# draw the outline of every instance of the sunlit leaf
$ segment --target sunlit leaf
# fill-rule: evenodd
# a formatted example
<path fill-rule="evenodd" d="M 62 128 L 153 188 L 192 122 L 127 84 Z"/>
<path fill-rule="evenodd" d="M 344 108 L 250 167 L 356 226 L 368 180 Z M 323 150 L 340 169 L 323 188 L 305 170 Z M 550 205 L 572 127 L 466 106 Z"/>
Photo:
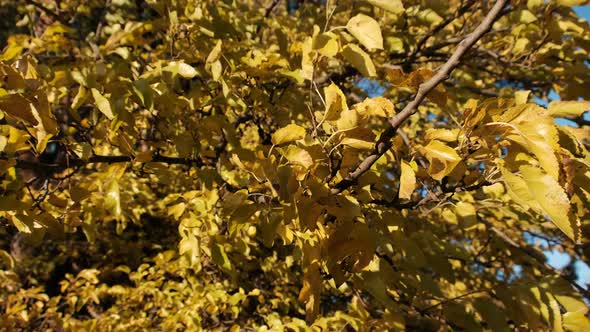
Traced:
<path fill-rule="evenodd" d="M 346 26 L 347 30 L 364 46 L 368 49 L 383 49 L 383 39 L 381 33 L 380 27 L 377 21 L 370 17 L 363 14 L 358 14 L 349 20 Z"/>
<path fill-rule="evenodd" d="M 103 96 L 97 89 L 93 88 L 92 87 L 91 92 L 93 97 L 96 105 L 99 111 L 102 113 L 110 120 L 114 118 L 114 115 L 112 109 L 111 104 L 108 99 Z"/>
<path fill-rule="evenodd" d="M 554 101 L 549 104 L 548 110 L 551 116 L 556 117 L 579 117 L 585 112 L 590 110 L 590 101 Z"/>
<path fill-rule="evenodd" d="M 391 12 L 395 14 L 400 14 L 404 12 L 404 8 L 403 4 L 401 0 L 367 0 L 369 3 L 375 6 Z"/>
<path fill-rule="evenodd" d="M 401 174 L 400 179 L 399 198 L 405 199 L 410 198 L 412 194 L 415 189 L 416 185 L 415 168 L 416 170 L 417 166 L 414 161 L 410 164 L 402 160 L 401 163 Z"/>
<path fill-rule="evenodd" d="M 273 133 L 272 138 L 272 143 L 275 145 L 280 145 L 286 143 L 288 143 L 305 138 L 306 132 L 304 128 L 295 124 L 290 124 L 278 130 Z"/>
<path fill-rule="evenodd" d="M 461 160 L 461 158 L 454 149 L 437 140 L 433 140 L 426 147 L 419 147 L 419 151 L 428 159 L 429 163 L 428 174 L 434 179 L 439 181 L 452 172 L 455 167 Z"/>

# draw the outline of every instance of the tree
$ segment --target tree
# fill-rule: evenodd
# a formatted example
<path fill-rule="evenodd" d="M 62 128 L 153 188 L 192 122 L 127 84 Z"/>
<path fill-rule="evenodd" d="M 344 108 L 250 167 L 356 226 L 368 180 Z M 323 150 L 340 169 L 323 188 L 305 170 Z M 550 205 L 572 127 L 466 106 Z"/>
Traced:
<path fill-rule="evenodd" d="M 542 250 L 560 250 L 576 260 L 590 262 L 590 131 L 584 113 L 590 109 L 590 26 L 570 7 L 589 3 L 582 0 L 415 1 L 411 0 L 318 1 L 246 0 L 133 0 L 0 0 L 2 20 L 0 67 L 0 257 L 0 325 L 9 330 L 290 330 L 525 330 L 584 331 L 590 329 L 587 305 L 590 293 L 571 268 L 557 270 L 547 263 Z"/>

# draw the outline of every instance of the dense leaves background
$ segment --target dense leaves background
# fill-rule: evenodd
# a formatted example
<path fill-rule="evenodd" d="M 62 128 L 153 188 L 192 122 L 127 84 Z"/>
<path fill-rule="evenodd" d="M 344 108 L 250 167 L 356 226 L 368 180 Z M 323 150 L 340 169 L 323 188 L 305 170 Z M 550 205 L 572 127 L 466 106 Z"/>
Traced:
<path fill-rule="evenodd" d="M 589 330 L 587 289 L 578 283 L 573 269 L 557 270 L 546 264 L 542 249 L 560 250 L 578 260 L 589 262 L 590 163 L 588 123 L 583 114 L 590 109 L 589 25 L 570 8 L 587 0 L 454 1 L 144 0 L 0 0 L 0 327 L 5 330 L 191 331 L 196 330 L 494 330 Z M 543 108 L 532 101 L 547 101 L 551 92 L 562 98 Z M 381 97 L 361 88 L 369 82 L 383 91 Z M 555 118 L 568 118 L 576 127 L 555 124 Z"/>

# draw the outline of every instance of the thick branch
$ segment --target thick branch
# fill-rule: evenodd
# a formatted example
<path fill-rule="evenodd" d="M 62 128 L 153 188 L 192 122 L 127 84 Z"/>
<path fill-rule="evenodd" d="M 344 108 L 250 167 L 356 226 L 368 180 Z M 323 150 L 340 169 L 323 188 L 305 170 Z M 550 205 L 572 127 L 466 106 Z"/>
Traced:
<path fill-rule="evenodd" d="M 86 166 L 87 164 L 103 163 L 109 164 L 125 162 L 132 162 L 135 158 L 131 156 L 113 156 L 95 155 L 86 160 L 76 158 L 74 159 L 64 160 L 57 163 L 46 163 L 39 161 L 32 161 L 19 159 L 15 159 L 16 163 L 16 168 L 25 169 L 37 170 L 37 171 L 50 173 L 62 171 L 69 168 Z M 190 166 L 195 165 L 199 167 L 203 165 L 202 161 L 199 159 L 194 159 L 173 157 L 158 155 L 154 155 L 149 162 L 160 162 L 168 164 L 177 164 Z M 8 160 L 5 158 L 0 158 L 1 159 Z"/>
<path fill-rule="evenodd" d="M 361 162 L 354 171 L 350 173 L 331 190 L 332 194 L 338 194 L 355 183 L 360 176 L 370 169 L 370 168 L 391 146 L 391 140 L 395 135 L 397 128 L 408 118 L 417 111 L 418 107 L 423 101 L 429 92 L 433 90 L 436 86 L 449 77 L 451 71 L 459 65 L 462 56 L 486 33 L 490 30 L 493 24 L 500 14 L 503 8 L 508 2 L 508 0 L 498 0 L 477 28 L 462 41 L 452 55 L 434 76 L 420 86 L 417 93 L 412 101 L 406 105 L 404 109 L 388 120 L 391 126 L 382 134 L 376 145 L 374 152 Z"/>

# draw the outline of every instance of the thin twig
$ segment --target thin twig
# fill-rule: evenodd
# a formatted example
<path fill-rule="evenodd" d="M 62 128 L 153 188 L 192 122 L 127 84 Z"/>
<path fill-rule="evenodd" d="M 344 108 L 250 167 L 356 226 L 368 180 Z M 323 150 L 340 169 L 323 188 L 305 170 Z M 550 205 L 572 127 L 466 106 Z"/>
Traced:
<path fill-rule="evenodd" d="M 420 52 L 425 43 L 432 37 L 442 30 L 452 22 L 459 17 L 468 11 L 477 1 L 470 0 L 458 9 L 453 16 L 450 17 L 443 21 L 438 25 L 431 31 L 420 39 L 416 45 L 416 46 L 405 62 L 405 64 L 409 64 L 413 63 L 417 56 Z"/>
<path fill-rule="evenodd" d="M 543 256 L 540 256 L 533 251 L 529 248 L 524 247 L 517 243 L 496 227 L 490 227 L 490 229 L 494 234 L 500 238 L 506 243 L 512 247 L 524 253 L 535 260 L 543 268 L 553 274 L 557 275 L 569 283 L 573 287 L 582 295 L 586 298 L 590 300 L 590 291 L 586 289 L 566 274 L 556 269 L 550 265 L 545 261 Z"/>
<path fill-rule="evenodd" d="M 67 25 L 67 21 L 62 17 L 58 14 L 54 12 L 40 4 L 32 0 L 25 0 L 25 3 L 33 6 L 40 10 L 57 21 L 65 25 Z"/>

